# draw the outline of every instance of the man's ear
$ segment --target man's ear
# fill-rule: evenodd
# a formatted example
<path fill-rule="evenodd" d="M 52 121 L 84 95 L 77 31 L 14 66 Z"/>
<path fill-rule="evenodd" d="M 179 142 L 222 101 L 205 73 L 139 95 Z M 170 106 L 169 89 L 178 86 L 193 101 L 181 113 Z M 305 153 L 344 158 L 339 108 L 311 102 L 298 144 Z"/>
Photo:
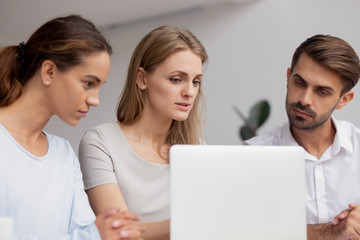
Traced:
<path fill-rule="evenodd" d="M 41 74 L 42 84 L 46 85 L 50 85 L 52 83 L 55 73 L 57 69 L 57 67 L 55 63 L 53 61 L 49 60 L 46 60 L 42 63 L 41 68 Z"/>
<path fill-rule="evenodd" d="M 287 80 L 286 81 L 288 86 L 290 75 L 291 77 L 291 68 L 287 68 L 287 79 L 286 77 Z"/>
<path fill-rule="evenodd" d="M 139 67 L 138 70 L 137 74 L 136 83 L 139 89 L 141 90 L 145 90 L 147 87 L 147 73 L 143 68 Z"/>
<path fill-rule="evenodd" d="M 337 109 L 341 109 L 349 103 L 354 97 L 354 92 L 350 91 L 349 91 L 345 93 L 340 97 L 340 100 L 337 105 L 336 108 Z"/>

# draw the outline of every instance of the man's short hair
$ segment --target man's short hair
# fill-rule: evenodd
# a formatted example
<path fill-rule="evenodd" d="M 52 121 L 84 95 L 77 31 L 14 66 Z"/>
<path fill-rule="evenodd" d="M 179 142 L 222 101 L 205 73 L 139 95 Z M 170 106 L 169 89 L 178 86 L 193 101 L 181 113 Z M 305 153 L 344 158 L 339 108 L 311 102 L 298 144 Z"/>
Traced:
<path fill-rule="evenodd" d="M 350 91 L 357 83 L 359 79 L 360 75 L 360 70 L 359 57 L 351 46 L 345 41 L 339 38 L 328 35 L 315 35 L 302 43 L 296 50 L 294 54 L 292 59 L 291 70 L 292 71 L 296 65 L 302 53 L 305 53 L 309 56 L 315 61 L 323 66 L 340 74 L 341 75 L 344 86 L 342 90 L 341 95 L 346 92 Z"/>

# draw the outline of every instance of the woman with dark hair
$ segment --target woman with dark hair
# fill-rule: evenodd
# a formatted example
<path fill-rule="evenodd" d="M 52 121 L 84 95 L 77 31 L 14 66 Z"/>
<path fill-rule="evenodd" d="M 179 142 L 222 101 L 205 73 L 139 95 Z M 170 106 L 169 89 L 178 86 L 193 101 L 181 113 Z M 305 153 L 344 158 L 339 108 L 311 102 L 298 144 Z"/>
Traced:
<path fill-rule="evenodd" d="M 96 219 L 90 207 L 83 185 L 82 176 L 77 158 L 68 142 L 43 130 L 50 118 L 55 115 L 70 125 L 77 125 L 81 117 L 85 117 L 90 107 L 99 105 L 98 92 L 107 77 L 110 66 L 111 47 L 92 23 L 76 15 L 72 15 L 54 19 L 46 23 L 33 33 L 29 40 L 16 46 L 10 46 L 0 49 L 0 180 L 0 215 L 14 218 L 15 239 L 141 239 L 142 227 L 131 222 L 138 217 L 131 212 L 121 212 L 117 209 L 109 209 L 98 215 Z"/>

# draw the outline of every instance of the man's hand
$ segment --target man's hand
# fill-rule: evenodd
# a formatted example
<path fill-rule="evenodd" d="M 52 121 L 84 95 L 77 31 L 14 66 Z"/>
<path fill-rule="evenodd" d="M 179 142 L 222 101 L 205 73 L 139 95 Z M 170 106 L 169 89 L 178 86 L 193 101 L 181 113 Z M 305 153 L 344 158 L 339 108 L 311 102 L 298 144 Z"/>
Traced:
<path fill-rule="evenodd" d="M 316 240 L 320 239 L 327 240 L 360 240 L 360 204 L 349 204 L 349 208 L 344 210 L 335 217 L 332 223 L 308 225 L 307 229 L 308 233 L 308 240 Z"/>
<path fill-rule="evenodd" d="M 118 209 L 110 209 L 101 214 L 99 214 L 96 219 L 95 222 L 101 236 L 102 240 L 142 240 L 142 234 L 145 230 L 143 226 L 131 223 L 134 221 L 139 221 L 138 217 L 133 213 L 126 211 L 122 211 L 122 212 Z"/>
<path fill-rule="evenodd" d="M 349 208 L 342 211 L 341 213 L 336 216 L 335 217 L 332 223 L 334 225 L 338 225 L 340 221 L 345 219 L 349 214 L 352 210 L 359 206 L 358 204 L 348 204 Z"/>
<path fill-rule="evenodd" d="M 360 205 L 358 204 L 349 204 L 349 208 L 344 210 L 335 217 L 331 225 L 330 224 L 328 230 L 329 236 L 328 240 L 329 239 L 344 240 L 352 239 L 353 240 L 360 240 Z"/>

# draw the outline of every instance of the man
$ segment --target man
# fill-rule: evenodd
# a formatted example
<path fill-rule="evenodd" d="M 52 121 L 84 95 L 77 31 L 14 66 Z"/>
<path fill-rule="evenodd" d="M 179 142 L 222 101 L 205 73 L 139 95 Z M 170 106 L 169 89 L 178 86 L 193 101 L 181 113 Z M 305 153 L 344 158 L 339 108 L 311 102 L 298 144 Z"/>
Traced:
<path fill-rule="evenodd" d="M 360 130 L 350 123 L 345 121 L 337 121 L 332 116 L 334 109 L 341 109 L 353 99 L 354 94 L 351 90 L 356 84 L 360 76 L 359 58 L 351 46 L 343 40 L 332 36 L 317 35 L 308 39 L 297 48 L 293 56 L 291 67 L 287 71 L 287 84 L 286 107 L 289 122 L 274 129 L 268 134 L 250 139 L 246 143 L 250 145 L 298 145 L 304 147 L 306 162 L 306 199 L 308 239 L 360 239 L 360 206 L 352 203 L 360 203 Z"/>

